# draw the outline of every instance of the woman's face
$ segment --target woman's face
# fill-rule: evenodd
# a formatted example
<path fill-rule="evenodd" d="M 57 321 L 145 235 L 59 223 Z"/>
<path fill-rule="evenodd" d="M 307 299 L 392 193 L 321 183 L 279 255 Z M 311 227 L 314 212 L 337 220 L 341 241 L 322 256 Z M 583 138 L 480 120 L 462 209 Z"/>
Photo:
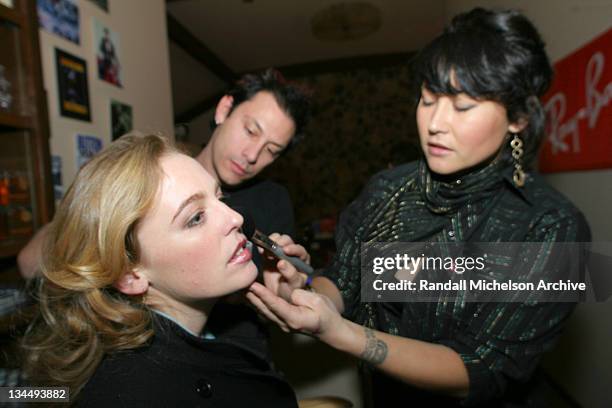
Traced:
<path fill-rule="evenodd" d="M 420 100 L 417 109 L 417 123 L 421 145 L 430 169 L 436 173 L 445 175 L 454 173 L 476 165 L 495 154 L 500 148 L 508 132 L 521 130 L 508 122 L 506 108 L 498 102 L 483 100 L 476 100 L 465 94 L 452 95 L 436 94 L 429 91 L 426 87 L 422 87 Z"/>
<path fill-rule="evenodd" d="M 162 302 L 189 304 L 208 299 L 215 299 L 246 287 L 254 281 L 257 275 L 257 268 L 251 260 L 251 251 L 245 247 L 247 241 L 239 229 L 243 222 L 243 217 L 219 200 L 221 193 L 218 185 L 199 163 L 185 155 L 174 153 L 161 158 L 162 181 L 152 207 L 137 227 L 136 234 L 140 249 L 140 270 L 149 280 L 149 294 L 161 297 Z"/>

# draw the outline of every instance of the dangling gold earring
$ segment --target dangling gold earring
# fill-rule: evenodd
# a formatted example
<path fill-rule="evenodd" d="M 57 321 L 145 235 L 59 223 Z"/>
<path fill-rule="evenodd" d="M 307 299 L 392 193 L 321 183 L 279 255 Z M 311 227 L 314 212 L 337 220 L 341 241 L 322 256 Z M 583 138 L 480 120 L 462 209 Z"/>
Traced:
<path fill-rule="evenodd" d="M 515 169 L 513 173 L 513 181 L 517 187 L 522 187 L 525 183 L 525 179 L 526 175 L 522 168 L 521 161 L 523 154 L 523 142 L 517 133 L 510 133 L 513 137 L 510 143 L 512 150 L 512 156 L 514 160 L 514 165 Z"/>

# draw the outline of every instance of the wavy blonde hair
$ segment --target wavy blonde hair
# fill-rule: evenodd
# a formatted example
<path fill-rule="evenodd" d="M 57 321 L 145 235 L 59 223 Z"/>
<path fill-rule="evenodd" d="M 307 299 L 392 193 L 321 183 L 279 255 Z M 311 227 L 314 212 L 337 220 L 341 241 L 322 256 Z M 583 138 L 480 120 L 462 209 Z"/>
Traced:
<path fill-rule="evenodd" d="M 145 307 L 141 296 L 125 296 L 112 287 L 125 272 L 139 263 L 139 252 L 134 230 L 153 203 L 161 178 L 160 157 L 177 151 L 165 138 L 157 135 L 141 135 L 129 134 L 115 141 L 82 168 L 66 194 L 53 220 L 45 243 L 42 270 L 43 275 L 36 283 L 36 292 L 40 306 L 38 315 L 26 332 L 22 343 L 24 350 L 24 370 L 29 381 L 36 385 L 70 386 L 71 397 L 78 393 L 94 372 L 106 353 L 136 348 L 145 344 L 153 335 L 150 310 Z"/>

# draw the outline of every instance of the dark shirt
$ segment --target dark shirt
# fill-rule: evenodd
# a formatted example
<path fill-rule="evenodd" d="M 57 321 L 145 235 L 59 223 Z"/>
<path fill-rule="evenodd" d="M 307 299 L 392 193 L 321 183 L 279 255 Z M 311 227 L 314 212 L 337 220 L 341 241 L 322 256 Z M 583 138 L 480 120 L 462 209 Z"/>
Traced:
<path fill-rule="evenodd" d="M 294 217 L 292 205 L 289 195 L 285 187 L 268 180 L 249 180 L 248 182 L 232 189 L 224 188 L 225 202 L 231 207 L 243 215 L 251 218 L 256 228 L 267 235 L 276 232 L 294 237 Z M 206 328 L 217 337 L 231 339 L 269 358 L 268 341 L 268 331 L 266 325 L 252 308 L 242 302 L 240 295 L 217 303 L 212 312 Z M 253 253 L 253 259 L 261 272 L 262 259 L 255 247 Z"/>
<path fill-rule="evenodd" d="M 170 320 L 156 314 L 153 319 L 155 334 L 149 345 L 130 351 L 119 352 L 106 356 L 78 397 L 78 407 L 231 407 L 238 406 L 261 407 L 297 407 L 295 396 L 289 384 L 272 370 L 268 362 L 249 350 L 228 341 L 202 339 L 191 334 Z"/>
<path fill-rule="evenodd" d="M 383 303 L 361 302 L 361 269 L 360 246 L 370 242 L 587 242 L 591 239 L 589 229 L 582 214 L 564 197 L 552 188 L 537 174 L 529 173 L 525 187 L 517 188 L 512 183 L 512 169 L 496 162 L 454 180 L 439 180 L 432 175 L 424 162 L 414 162 L 379 174 L 370 181 L 362 193 L 342 214 L 336 233 L 337 254 L 324 274 L 336 284 L 343 298 L 346 317 L 360 324 L 395 335 L 448 346 L 460 355 L 468 371 L 470 387 L 468 397 L 461 401 L 437 396 L 392 379 L 378 371 L 372 371 L 372 398 L 375 406 L 388 406 L 393 401 L 408 401 L 415 406 L 438 403 L 444 406 L 489 404 L 511 400 L 514 386 L 530 379 L 543 352 L 551 349 L 575 304 L 569 303 L 473 303 L 454 301 Z"/>

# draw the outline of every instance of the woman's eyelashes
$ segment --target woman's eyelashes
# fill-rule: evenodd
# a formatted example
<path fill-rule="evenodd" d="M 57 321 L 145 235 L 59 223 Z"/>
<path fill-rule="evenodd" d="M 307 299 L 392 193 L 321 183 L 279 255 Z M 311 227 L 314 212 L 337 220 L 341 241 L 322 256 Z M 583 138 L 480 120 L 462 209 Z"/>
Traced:
<path fill-rule="evenodd" d="M 190 217 L 186 224 L 186 228 L 191 228 L 195 227 L 204 223 L 205 219 L 205 211 L 201 210 L 199 210 L 191 217 Z"/>
<path fill-rule="evenodd" d="M 424 90 L 421 92 L 420 103 L 424 106 L 430 106 L 434 104 L 436 100 L 436 96 L 430 92 Z"/>
<path fill-rule="evenodd" d="M 453 109 L 458 112 L 464 112 L 468 111 L 476 106 L 476 104 L 468 101 L 457 100 L 456 97 L 451 97 L 449 96 L 452 100 Z M 439 97 L 444 96 L 444 95 L 439 96 L 435 95 L 436 96 L 422 94 L 420 101 L 423 106 L 428 107 L 434 105 Z"/>
<path fill-rule="evenodd" d="M 431 100 L 425 99 L 426 98 L 421 97 L 421 103 L 422 105 L 427 107 L 432 105 L 435 103 Z"/>
<path fill-rule="evenodd" d="M 476 105 L 473 104 L 454 104 L 454 109 L 458 112 L 465 112 L 471 109 Z"/>

